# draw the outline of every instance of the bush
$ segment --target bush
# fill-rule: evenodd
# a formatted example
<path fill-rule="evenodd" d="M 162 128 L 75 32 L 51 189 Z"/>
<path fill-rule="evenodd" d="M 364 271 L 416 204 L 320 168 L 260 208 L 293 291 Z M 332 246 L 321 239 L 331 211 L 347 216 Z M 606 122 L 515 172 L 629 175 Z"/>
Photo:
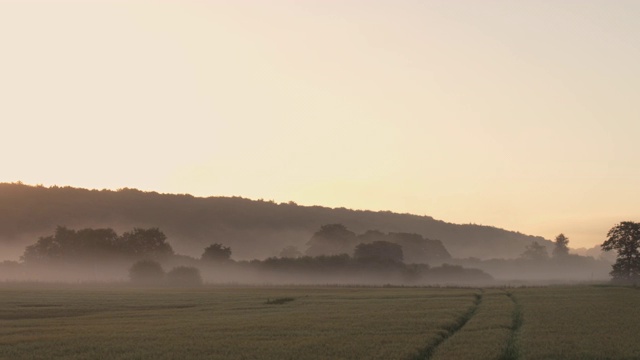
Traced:
<path fill-rule="evenodd" d="M 166 274 L 167 282 L 170 286 L 190 287 L 194 287 L 201 286 L 203 282 L 199 269 L 194 267 L 179 266 L 174 268 Z"/>
<path fill-rule="evenodd" d="M 147 260 L 142 260 L 133 264 L 129 271 L 129 274 L 131 282 L 136 284 L 143 285 L 159 285 L 163 280 L 165 275 L 164 271 L 159 263 L 155 261 Z"/>

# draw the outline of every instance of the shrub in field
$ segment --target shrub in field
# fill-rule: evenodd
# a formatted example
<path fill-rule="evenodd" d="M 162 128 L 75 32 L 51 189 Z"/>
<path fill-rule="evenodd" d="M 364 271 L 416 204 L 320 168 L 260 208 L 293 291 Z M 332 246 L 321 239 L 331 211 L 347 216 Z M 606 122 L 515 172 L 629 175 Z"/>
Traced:
<path fill-rule="evenodd" d="M 129 271 L 129 274 L 131 282 L 136 284 L 143 285 L 157 285 L 161 283 L 164 279 L 165 275 L 164 271 L 159 263 L 155 261 L 147 260 L 142 260 L 133 264 Z"/>
<path fill-rule="evenodd" d="M 166 279 L 168 284 L 172 286 L 189 287 L 194 287 L 201 286 L 203 282 L 199 269 L 194 267 L 178 266 L 169 271 L 166 275 Z"/>

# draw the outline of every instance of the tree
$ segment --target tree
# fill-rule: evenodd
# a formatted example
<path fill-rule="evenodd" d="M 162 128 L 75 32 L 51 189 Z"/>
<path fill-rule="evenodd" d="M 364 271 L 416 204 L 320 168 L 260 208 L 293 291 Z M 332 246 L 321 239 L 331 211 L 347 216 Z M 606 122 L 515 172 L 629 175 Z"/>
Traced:
<path fill-rule="evenodd" d="M 89 228 L 78 230 L 69 229 L 63 226 L 58 226 L 55 231 L 54 235 L 44 237 L 40 237 L 36 243 L 27 247 L 22 257 L 25 262 L 37 261 L 56 261 L 75 262 L 103 260 L 107 260 L 118 254 L 117 242 L 118 237 L 114 230 L 110 229 L 91 229 Z"/>
<path fill-rule="evenodd" d="M 366 232 L 357 236 L 359 244 L 360 243 L 371 243 L 375 241 L 387 241 L 389 237 L 390 236 L 378 230 L 367 230 Z"/>
<path fill-rule="evenodd" d="M 296 246 L 288 246 L 284 248 L 283 248 L 279 255 L 282 258 L 298 258 L 302 256 L 303 255 L 298 249 Z"/>
<path fill-rule="evenodd" d="M 624 221 L 611 228 L 607 235 L 607 239 L 601 246 L 603 251 L 617 250 L 617 257 L 616 261 L 612 266 L 611 275 L 615 281 L 630 282 L 636 282 L 640 281 L 640 223 L 628 221 Z"/>
<path fill-rule="evenodd" d="M 357 240 L 356 234 L 349 230 L 343 224 L 330 224 L 326 225 L 323 225 L 311 238 L 307 243 L 309 247 L 305 253 L 310 256 L 348 254 L 352 252 Z"/>
<path fill-rule="evenodd" d="M 526 247 L 525 251 L 521 254 L 521 258 L 528 260 L 536 261 L 540 261 L 548 259 L 548 254 L 547 250 L 545 246 L 541 245 L 534 241 L 530 245 Z"/>
<path fill-rule="evenodd" d="M 165 275 L 164 271 L 159 263 L 155 261 L 149 260 L 142 260 L 133 264 L 129 271 L 129 274 L 131 282 L 136 284 L 143 285 L 159 285 L 163 280 Z"/>
<path fill-rule="evenodd" d="M 161 257 L 171 255 L 173 254 L 173 249 L 166 241 L 167 238 L 165 234 L 157 228 L 141 229 L 143 228 L 134 228 L 133 231 L 123 233 L 119 241 L 121 246 L 127 254 L 137 257 Z"/>
<path fill-rule="evenodd" d="M 205 248 L 203 253 L 201 257 L 202 260 L 220 262 L 225 261 L 229 261 L 232 253 L 230 247 L 226 247 L 219 243 L 215 243 Z"/>
<path fill-rule="evenodd" d="M 166 237 L 163 232 L 156 228 L 144 229 L 137 228 L 120 236 L 112 229 L 108 228 L 102 229 L 94 229 L 88 228 L 77 230 L 69 229 L 63 226 L 58 226 L 54 234 L 46 237 L 40 237 L 36 243 L 27 247 L 22 257 L 25 262 L 38 262 L 45 261 L 72 262 L 76 263 L 89 261 L 93 262 L 97 261 L 102 262 L 119 258 L 132 259 L 155 258 L 174 254 L 171 247 L 166 241 Z"/>
<path fill-rule="evenodd" d="M 569 248 L 568 246 L 569 240 L 565 235 L 561 233 L 555 239 L 555 246 L 553 249 L 553 256 L 556 257 L 565 257 L 569 255 Z"/>
<path fill-rule="evenodd" d="M 169 271 L 166 275 L 167 283 L 172 286 L 181 287 L 196 287 L 201 286 L 203 282 L 199 269 L 194 267 L 178 266 Z"/>
<path fill-rule="evenodd" d="M 403 252 L 401 246 L 387 241 L 375 241 L 371 243 L 362 243 L 356 246 L 354 253 L 354 258 L 358 260 L 371 261 L 378 261 L 403 262 Z"/>
<path fill-rule="evenodd" d="M 451 256 L 442 243 L 438 240 L 425 239 L 422 235 L 413 233 L 389 233 L 389 241 L 401 245 L 404 252 L 404 261 L 407 263 L 418 263 L 439 262 L 451 259 Z"/>

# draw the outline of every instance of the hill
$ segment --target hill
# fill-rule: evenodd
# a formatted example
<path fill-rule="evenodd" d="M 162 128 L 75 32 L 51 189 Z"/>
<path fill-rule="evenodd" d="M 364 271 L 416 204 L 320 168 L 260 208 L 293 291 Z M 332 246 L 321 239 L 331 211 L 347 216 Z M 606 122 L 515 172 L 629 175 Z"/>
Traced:
<path fill-rule="evenodd" d="M 184 194 L 162 194 L 131 189 L 109 190 L 91 190 L 69 187 L 55 187 L 31 186 L 18 183 L 0 183 L 0 259 L 18 259 L 26 246 L 35 243 L 39 236 L 52 234 L 58 224 L 72 228 L 93 227 L 110 227 L 120 232 L 135 227 L 158 227 L 167 234 L 169 241 L 177 253 L 199 256 L 207 245 L 216 242 L 232 247 L 234 259 L 264 258 L 278 255 L 285 246 L 295 246 L 304 251 L 310 238 L 322 225 L 340 223 L 359 235 L 371 229 L 392 233 L 417 233 L 429 239 L 440 240 L 454 258 L 474 257 L 482 259 L 495 258 L 514 258 L 522 253 L 526 245 L 535 240 L 550 247 L 551 242 L 542 238 L 482 225 L 458 225 L 434 219 L 428 216 L 332 208 L 317 206 L 301 206 L 291 202 L 278 204 L 271 201 L 253 200 L 237 197 L 214 197 L 202 198 Z"/>

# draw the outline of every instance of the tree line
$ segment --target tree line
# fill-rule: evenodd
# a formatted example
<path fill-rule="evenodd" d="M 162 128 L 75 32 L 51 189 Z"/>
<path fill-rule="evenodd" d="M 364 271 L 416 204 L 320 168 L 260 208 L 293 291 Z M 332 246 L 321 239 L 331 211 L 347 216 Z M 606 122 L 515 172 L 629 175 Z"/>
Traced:
<path fill-rule="evenodd" d="M 174 254 L 172 247 L 167 241 L 167 236 L 157 228 L 135 228 L 131 231 L 119 235 L 111 228 L 92 229 L 88 228 L 78 230 L 70 229 L 64 226 L 58 226 L 53 235 L 40 237 L 35 244 L 27 246 L 21 259 L 26 263 L 39 262 L 81 262 L 106 261 L 118 259 L 137 259 L 146 258 L 161 259 Z"/>
<path fill-rule="evenodd" d="M 303 256 L 296 248 L 288 247 L 282 250 L 281 256 L 258 260 L 236 262 L 232 258 L 232 249 L 220 243 L 213 243 L 203 249 L 202 255 L 197 259 L 175 254 L 164 233 L 157 228 L 135 228 L 119 235 L 111 228 L 73 230 L 59 225 L 52 235 L 40 237 L 35 243 L 26 247 L 22 258 L 23 264 L 48 264 L 120 261 L 130 262 L 141 261 L 162 262 L 170 258 L 186 260 L 192 264 L 235 264 L 261 270 L 310 272 L 343 271 L 394 271 L 408 274 L 425 274 L 431 269 L 426 261 L 406 263 L 405 245 L 414 257 L 417 253 L 420 259 L 425 259 L 430 249 L 439 254 L 434 258 L 451 259 L 438 246 L 429 248 L 432 242 L 416 234 L 400 233 L 384 233 L 373 230 L 357 235 L 341 224 L 328 224 L 320 227 L 308 241 L 307 255 Z M 615 282 L 640 283 L 640 223 L 625 221 L 613 227 L 607 234 L 607 239 L 601 246 L 604 251 L 617 251 L 617 257 L 610 274 Z M 563 233 L 556 237 L 552 254 L 555 261 L 576 262 L 583 257 L 569 254 L 568 239 Z M 520 256 L 521 261 L 543 262 L 550 258 L 546 248 L 534 242 Z M 191 271 L 182 269 L 167 273 L 168 278 L 178 279 Z M 454 267 L 440 271 L 461 271 Z"/>
<path fill-rule="evenodd" d="M 323 225 L 315 232 L 307 243 L 306 255 L 312 256 L 325 255 L 353 254 L 357 257 L 368 256 L 386 257 L 408 263 L 422 263 L 441 262 L 451 259 L 451 255 L 440 241 L 428 239 L 419 234 L 413 233 L 396 232 L 384 233 L 378 230 L 368 230 L 358 235 L 340 223 Z"/>
<path fill-rule="evenodd" d="M 236 261 L 232 259 L 232 249 L 220 243 L 213 243 L 203 249 L 201 256 L 197 258 L 176 254 L 167 240 L 167 236 L 157 228 L 135 228 L 120 235 L 110 228 L 93 229 L 89 228 L 76 230 L 59 225 L 53 234 L 40 237 L 34 244 L 27 246 L 22 257 L 23 265 L 54 266 L 68 264 L 91 264 L 100 263 L 133 264 L 129 269 L 129 279 L 136 284 L 153 285 L 197 284 L 202 283 L 200 268 L 208 270 L 217 269 L 221 271 L 236 270 L 249 270 L 264 273 L 292 273 L 322 277 L 331 274 L 352 277 L 371 275 L 387 277 L 391 275 L 406 281 L 418 281 L 435 276 L 490 281 L 491 276 L 479 270 L 465 269 L 461 266 L 431 267 L 424 260 L 419 264 L 406 264 L 402 243 L 414 252 L 413 256 L 423 260 L 429 258 L 428 252 L 434 249 L 436 254 L 430 258 L 451 258 L 441 243 L 428 240 L 416 234 L 396 233 L 385 234 L 377 231 L 369 231 L 357 236 L 341 224 L 328 224 L 320 228 L 309 240 L 309 253 L 315 256 L 303 255 L 295 249 L 289 249 L 289 256 L 273 257 L 264 260 Z M 164 271 L 162 263 L 179 264 L 168 272 Z M 333 253 L 337 249 L 349 251 L 337 254 Z"/>

